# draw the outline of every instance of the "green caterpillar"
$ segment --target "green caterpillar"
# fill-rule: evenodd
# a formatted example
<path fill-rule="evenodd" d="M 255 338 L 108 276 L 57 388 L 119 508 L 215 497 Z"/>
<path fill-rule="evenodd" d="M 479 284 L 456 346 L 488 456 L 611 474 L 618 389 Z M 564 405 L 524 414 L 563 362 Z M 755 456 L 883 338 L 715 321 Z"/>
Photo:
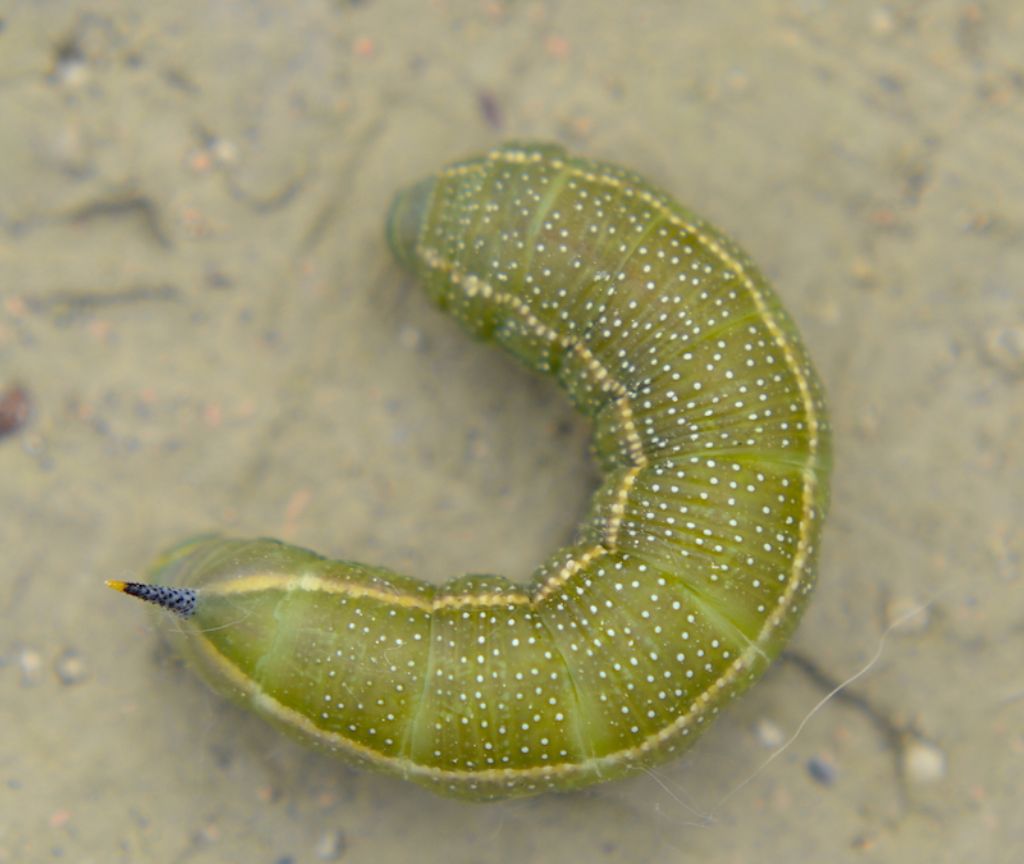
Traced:
<path fill-rule="evenodd" d="M 819 535 L 827 506 L 830 442 L 821 388 L 796 332 L 768 285 L 742 252 L 724 236 L 638 177 L 617 167 L 569 156 L 557 145 L 511 145 L 447 168 L 395 197 L 387 234 L 396 257 L 471 334 L 504 345 L 530 368 L 553 375 L 591 422 L 603 480 L 574 544 L 554 553 L 524 586 L 498 576 L 464 575 L 439 587 L 374 566 L 328 559 L 277 541 L 199 537 L 170 550 L 152 569 L 151 584 L 112 582 L 111 586 L 169 609 L 182 618 L 169 635 L 209 683 L 289 731 L 356 763 L 413 780 L 441 793 L 483 800 L 578 788 L 661 762 L 689 746 L 720 708 L 761 675 L 795 627 L 813 585 Z"/>

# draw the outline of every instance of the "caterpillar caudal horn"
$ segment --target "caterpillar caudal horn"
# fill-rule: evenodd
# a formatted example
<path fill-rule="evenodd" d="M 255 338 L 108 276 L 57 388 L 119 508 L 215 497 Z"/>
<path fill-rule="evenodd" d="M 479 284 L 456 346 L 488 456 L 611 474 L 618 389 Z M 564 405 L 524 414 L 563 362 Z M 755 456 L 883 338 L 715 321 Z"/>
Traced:
<path fill-rule="evenodd" d="M 534 370 L 553 375 L 594 426 L 594 446 L 604 477 L 574 544 L 551 555 L 526 586 L 495 576 L 463 576 L 438 587 L 373 565 L 333 560 L 277 541 L 199 537 L 172 548 L 152 567 L 149 584 L 112 582 L 111 587 L 171 610 L 180 618 L 168 636 L 210 684 L 302 738 L 361 764 L 419 782 L 441 793 L 485 800 L 581 787 L 661 762 L 689 746 L 722 706 L 760 676 L 795 627 L 813 585 L 819 535 L 827 506 L 830 442 L 821 388 L 795 329 L 762 276 L 733 242 L 635 175 L 614 166 L 571 157 L 554 145 L 509 145 L 448 168 L 395 197 L 387 233 L 397 259 L 469 332 L 504 346 Z"/>

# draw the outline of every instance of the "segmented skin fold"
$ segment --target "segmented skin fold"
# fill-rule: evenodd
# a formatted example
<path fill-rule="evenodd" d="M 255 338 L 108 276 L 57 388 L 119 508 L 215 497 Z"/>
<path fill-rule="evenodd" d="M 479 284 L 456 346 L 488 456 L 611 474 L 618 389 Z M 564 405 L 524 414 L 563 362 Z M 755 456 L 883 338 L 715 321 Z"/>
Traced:
<path fill-rule="evenodd" d="M 551 145 L 506 145 L 485 156 L 456 164 L 395 197 L 387 237 L 399 261 L 419 279 L 431 298 L 477 336 L 505 347 L 532 369 L 554 376 L 594 427 L 594 447 L 604 476 L 574 545 L 551 554 L 525 586 L 498 576 L 461 576 L 439 587 L 374 566 L 328 559 L 279 541 L 199 537 L 172 549 L 152 568 L 153 583 L 196 589 L 191 615 L 175 621 L 169 636 L 211 684 L 298 736 L 361 764 L 418 782 L 438 792 L 483 800 L 578 788 L 661 762 L 688 747 L 721 707 L 759 677 L 790 635 L 812 590 L 821 524 L 827 507 L 830 443 L 821 388 L 796 331 L 764 279 L 732 241 L 629 171 L 574 157 Z"/>

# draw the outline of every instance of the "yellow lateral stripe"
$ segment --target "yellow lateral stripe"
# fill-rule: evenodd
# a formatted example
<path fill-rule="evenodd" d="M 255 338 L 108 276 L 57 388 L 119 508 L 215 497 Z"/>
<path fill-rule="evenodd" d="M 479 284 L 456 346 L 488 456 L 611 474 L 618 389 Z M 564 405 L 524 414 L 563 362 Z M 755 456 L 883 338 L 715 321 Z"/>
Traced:
<path fill-rule="evenodd" d="M 419 609 L 428 612 L 443 608 L 459 608 L 465 606 L 519 606 L 528 604 L 532 601 L 528 592 L 496 592 L 488 594 L 480 594 L 431 596 L 371 587 L 362 584 L 327 578 L 313 574 L 290 574 L 266 572 L 251 574 L 200 588 L 203 594 L 221 596 L 235 596 L 274 590 L 285 592 L 302 591 L 342 595 L 355 598 L 365 598 L 406 608 Z"/>

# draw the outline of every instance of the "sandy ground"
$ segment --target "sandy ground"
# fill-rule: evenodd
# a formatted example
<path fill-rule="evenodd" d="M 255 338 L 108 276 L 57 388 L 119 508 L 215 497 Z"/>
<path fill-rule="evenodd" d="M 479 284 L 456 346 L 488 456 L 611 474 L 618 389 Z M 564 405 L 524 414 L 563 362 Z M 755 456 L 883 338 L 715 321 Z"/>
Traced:
<path fill-rule="evenodd" d="M 0 450 L 0 862 L 567 862 L 1010 862 L 1024 859 L 1024 193 L 1024 6 L 1014 0 L 862 3 L 792 0 L 723 3 L 427 2 L 16 2 L 0 0 L 0 392 L 13 418 Z M 802 328 L 828 388 L 836 434 L 836 476 L 819 591 L 785 659 L 686 757 L 650 775 L 576 795 L 485 807 L 452 802 L 308 752 L 209 693 L 165 651 L 142 609 L 103 589 L 103 578 L 131 578 L 168 542 L 200 529 L 280 536 L 329 553 L 386 564 L 437 580 L 466 569 L 522 575 L 570 533 L 592 486 L 586 430 L 553 387 L 466 338 L 398 273 L 381 236 L 386 206 L 396 187 L 507 137 L 544 138 L 639 169 L 740 239 L 773 279 Z M 878 652 L 877 663 L 799 727 L 832 684 L 858 672 Z M 799 728 L 793 744 L 764 768 L 765 759 Z"/>

